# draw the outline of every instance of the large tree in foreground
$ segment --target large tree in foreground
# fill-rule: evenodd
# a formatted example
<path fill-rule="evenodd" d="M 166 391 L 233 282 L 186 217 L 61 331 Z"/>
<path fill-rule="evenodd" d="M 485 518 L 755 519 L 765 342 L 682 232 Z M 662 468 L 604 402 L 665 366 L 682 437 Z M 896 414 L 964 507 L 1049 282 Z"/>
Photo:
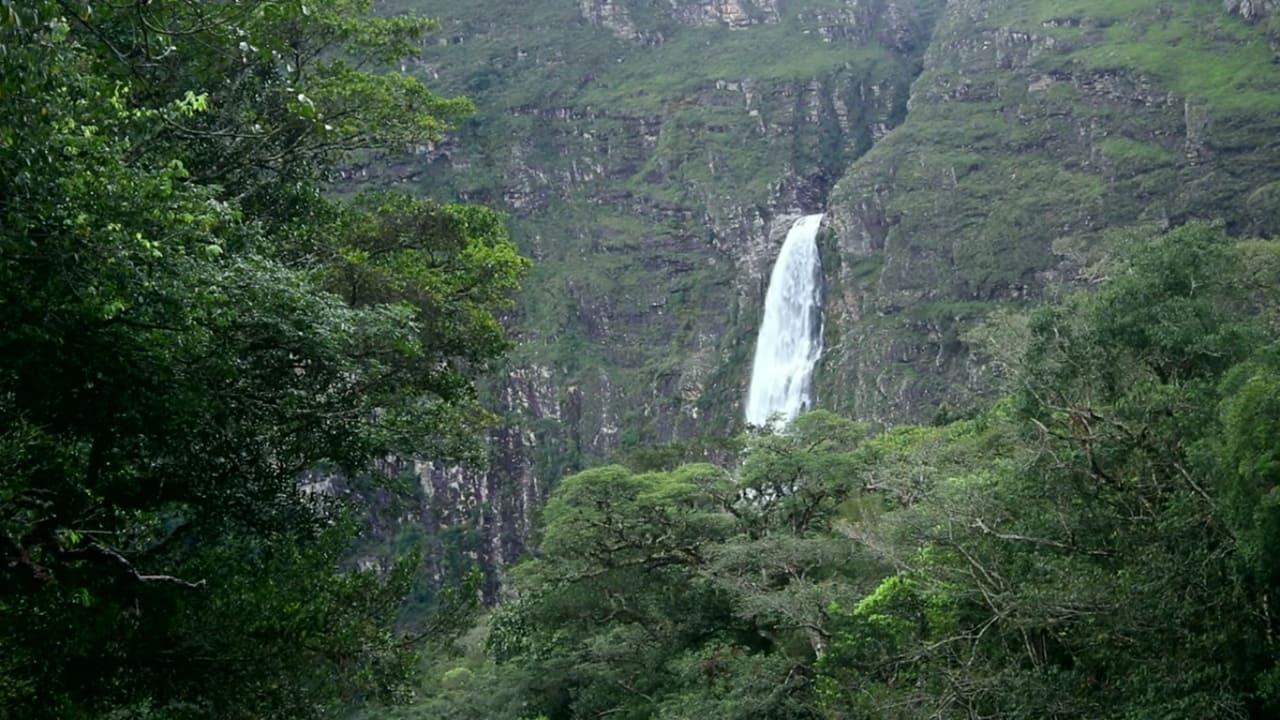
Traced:
<path fill-rule="evenodd" d="M 377 68 L 410 52 L 432 25 L 424 20 L 372 18 L 366 0 L 85 2 L 0 2 L 0 560 L 0 717 L 321 717 L 347 702 L 395 696 L 413 656 L 414 645 L 391 629 L 408 577 L 407 565 L 386 576 L 340 571 L 339 561 L 355 529 L 346 506 L 298 487 L 301 471 L 324 466 L 358 474 L 375 455 L 397 451 L 450 459 L 473 457 L 479 418 L 473 382 L 505 348 L 495 313 L 503 307 L 524 266 L 492 213 L 390 195 L 340 203 L 323 196 L 325 181 L 349 152 L 429 143 L 466 105 L 434 97 L 415 80 Z"/>

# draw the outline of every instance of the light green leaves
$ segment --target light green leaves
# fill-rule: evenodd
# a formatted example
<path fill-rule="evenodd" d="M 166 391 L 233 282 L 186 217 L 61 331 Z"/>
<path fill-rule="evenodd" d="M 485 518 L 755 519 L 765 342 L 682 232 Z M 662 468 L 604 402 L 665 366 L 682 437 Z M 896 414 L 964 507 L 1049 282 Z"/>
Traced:
<path fill-rule="evenodd" d="M 203 93 L 197 94 L 189 89 L 181 99 L 174 103 L 175 108 L 180 116 L 190 117 L 209 110 L 209 97 L 208 93 Z"/>

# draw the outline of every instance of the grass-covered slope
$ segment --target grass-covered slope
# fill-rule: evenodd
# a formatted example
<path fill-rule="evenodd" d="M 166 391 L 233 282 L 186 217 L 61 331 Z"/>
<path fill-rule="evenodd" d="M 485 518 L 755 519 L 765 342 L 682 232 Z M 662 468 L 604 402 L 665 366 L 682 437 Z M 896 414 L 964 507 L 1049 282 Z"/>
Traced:
<path fill-rule="evenodd" d="M 1280 446 L 1280 242 L 1231 240 L 1223 227 L 1191 222 L 1168 233 L 1134 237 L 1105 266 L 1111 279 L 1038 309 L 1010 351 L 1011 371 L 1002 399 L 972 417 L 938 426 L 900 426 L 880 434 L 824 410 L 803 415 L 783 434 L 749 434 L 733 468 L 699 464 L 657 471 L 614 465 L 564 478 L 543 511 L 538 555 L 514 568 L 506 600 L 450 654 L 441 651 L 425 662 L 418 704 L 377 718 L 713 720 L 1202 720 L 1271 720 L 1280 715 L 1280 625 L 1271 606 L 1279 588 L 1280 508 L 1276 501 Z"/>
<path fill-rule="evenodd" d="M 603 422 L 604 408 L 590 408 L 596 430 L 626 426 L 641 440 L 665 440 L 696 431 L 691 422 L 713 411 L 722 430 L 729 424 L 744 368 L 712 380 L 727 358 L 745 355 L 760 289 L 772 253 L 766 246 L 774 214 L 817 209 L 835 178 L 905 113 L 906 90 L 918 69 L 935 3 L 791 3 L 774 15 L 766 2 L 741 7 L 757 23 L 735 28 L 730 19 L 692 23 L 669 3 L 639 2 L 598 4 L 560 0 L 532 4 L 399 0 L 385 10 L 410 9 L 443 18 L 445 29 L 418 69 L 439 90 L 469 95 L 478 111 L 450 146 L 396 168 L 396 174 L 430 192 L 494 203 L 510 211 L 514 236 L 538 263 L 519 320 L 521 362 L 551 369 L 562 394 L 573 384 L 617 406 L 618 422 Z M 588 451 L 598 453 L 614 443 L 585 438 Z M 889 18 L 882 5 L 902 6 Z M 710 404 L 702 396 L 722 390 Z"/>
<path fill-rule="evenodd" d="M 793 3 L 776 18 L 761 10 L 762 23 L 738 28 L 725 23 L 686 25 L 667 3 L 612 3 L 621 17 L 593 15 L 592 4 L 562 0 L 512 8 L 511 2 L 402 2 L 397 6 L 439 16 L 446 22 L 440 46 L 429 50 L 420 71 L 439 89 L 471 96 L 479 109 L 454 144 L 425 163 L 413 161 L 399 171 L 432 194 L 446 193 L 503 206 L 511 213 L 513 233 L 538 263 L 520 317 L 520 362 L 551 369 L 561 396 L 547 399 L 563 405 L 571 385 L 604 404 L 590 408 L 583 451 L 599 455 L 619 442 L 664 440 L 695 433 L 708 412 L 721 430 L 733 421 L 760 288 L 772 252 L 766 246 L 774 214 L 817 209 L 834 179 L 905 113 L 906 89 L 918 68 L 931 16 L 926 2 L 906 4 L 896 23 L 874 7 L 853 17 L 836 13 L 844 3 Z"/>
<path fill-rule="evenodd" d="M 1090 266 L 1114 244 L 1108 233 L 1124 227 L 1177 225 L 1191 218 L 1223 219 L 1237 233 L 1275 233 L 1280 222 L 1280 79 L 1274 19 L 1239 17 L 1214 0 L 1018 2 L 1003 0 L 964 0 L 952 4 L 939 24 L 905 122 L 852 168 L 833 193 L 832 302 L 824 382 L 826 404 L 883 421 L 925 416 L 943 402 L 964 406 L 989 386 L 983 364 L 965 342 L 966 331 L 998 305 L 1035 303 L 1062 284 L 1091 281 Z"/>

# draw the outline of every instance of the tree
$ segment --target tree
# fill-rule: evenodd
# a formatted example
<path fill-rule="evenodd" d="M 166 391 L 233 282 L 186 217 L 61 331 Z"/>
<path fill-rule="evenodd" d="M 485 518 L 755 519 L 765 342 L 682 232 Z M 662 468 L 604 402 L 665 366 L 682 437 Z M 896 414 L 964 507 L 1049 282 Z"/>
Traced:
<path fill-rule="evenodd" d="M 1267 717 L 1275 711 L 1276 632 L 1268 608 L 1275 532 L 1268 501 L 1275 480 L 1266 469 L 1275 443 L 1269 375 L 1276 339 L 1257 302 L 1275 286 L 1248 282 L 1260 266 L 1242 264 L 1242 257 L 1268 254 L 1257 243 L 1233 244 L 1219 227 L 1194 223 L 1157 238 L 1136 238 L 1113 268 L 1107 286 L 1035 313 L 1012 397 L 972 423 L 989 452 L 923 485 L 914 501 L 853 535 L 898 568 L 875 595 L 839 613 L 832 650 L 821 665 L 824 705 L 833 717 L 902 717 L 1103 718 L 1162 717 Z M 916 463 L 933 465 L 932 454 L 915 452 Z"/>
<path fill-rule="evenodd" d="M 445 707 L 516 720 L 543 714 L 549 718 L 1000 718 L 1004 719 L 1271 718 L 1280 706 L 1280 663 L 1274 614 L 1280 534 L 1280 354 L 1275 312 L 1280 243 L 1230 240 L 1219 226 L 1196 223 L 1157 237 L 1133 237 L 1111 265 L 1107 284 L 1021 319 L 1000 319 L 1024 345 L 1006 354 L 1008 395 L 962 419 L 927 427 L 897 427 L 870 438 L 859 424 L 820 412 L 802 416 L 785 432 L 748 434 L 737 467 L 688 466 L 658 473 L 601 467 L 565 479 L 547 506 L 539 555 L 513 572 L 511 596 L 486 626 L 491 662 L 470 660 L 467 684 L 433 687 L 438 696 L 411 718 Z"/>
<path fill-rule="evenodd" d="M 477 454 L 475 380 L 505 348 L 496 318 L 525 267 L 492 213 L 388 195 L 348 203 L 323 196 L 324 182 L 350 151 L 429 142 L 466 103 L 436 99 L 413 79 L 377 71 L 378 64 L 407 51 L 432 24 L 418 20 L 369 18 L 367 1 L 114 3 L 57 2 L 5 3 L 0 29 L 0 491 L 0 643 L 0 717 L 313 717 L 346 703 L 399 696 L 416 648 L 393 631 L 394 610 L 408 585 L 411 561 L 385 576 L 339 569 L 356 524 L 348 505 L 299 485 L 302 471 L 327 467 L 359 476 L 374 456 L 395 452 L 462 460 Z"/>
<path fill-rule="evenodd" d="M 782 435 L 759 433 L 744 438 L 744 462 L 734 473 L 703 463 L 661 472 L 636 472 L 620 466 L 596 468 L 565 478 L 547 504 L 538 555 L 511 571 L 509 597 L 495 612 L 486 629 L 493 665 L 459 665 L 475 673 L 464 687 L 433 686 L 438 698 L 421 707 L 415 717 L 482 706 L 490 717 L 520 718 L 541 713 L 550 718 L 630 717 L 813 718 L 811 662 L 824 651 L 828 608 L 835 599 L 857 598 L 857 577 L 865 568 L 856 548 L 832 532 L 842 504 L 856 491 L 857 450 L 866 429 L 826 412 L 801 417 Z"/>

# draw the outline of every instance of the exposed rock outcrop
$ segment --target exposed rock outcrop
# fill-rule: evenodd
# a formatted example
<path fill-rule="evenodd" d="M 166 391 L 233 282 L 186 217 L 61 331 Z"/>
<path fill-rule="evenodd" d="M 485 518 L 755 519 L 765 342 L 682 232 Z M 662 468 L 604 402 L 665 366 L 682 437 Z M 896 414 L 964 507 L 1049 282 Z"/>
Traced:
<path fill-rule="evenodd" d="M 579 5 L 584 18 L 593 26 L 605 28 L 618 37 L 629 40 L 643 39 L 645 34 L 639 33 L 631 19 L 629 10 L 624 0 L 579 0 Z"/>
<path fill-rule="evenodd" d="M 1212 96 L 1213 86 L 1183 83 L 1203 90 L 1189 94 L 1167 80 L 1164 64 L 1113 63 L 1097 52 L 1111 41 L 1098 28 L 1117 22 L 1085 15 L 1030 21 L 1010 3 L 991 0 L 953 0 L 947 7 L 911 96 L 909 118 L 843 177 L 832 194 L 830 251 L 840 260 L 830 279 L 828 338 L 821 389 L 827 405 L 862 418 L 888 423 L 925 419 L 933 407 L 965 407 L 993 387 L 981 351 L 964 342 L 965 333 L 997 306 L 1025 307 L 1087 280 L 1092 256 L 1106 246 L 1107 229 L 1128 226 L 1164 227 L 1190 217 L 1224 218 L 1242 231 L 1265 231 L 1242 197 L 1270 198 L 1264 186 L 1280 174 L 1280 161 L 1272 135 L 1280 126 L 1275 114 L 1239 103 L 1230 91 Z M 1182 31 L 1205 33 L 1193 42 L 1212 43 L 1201 62 L 1207 69 L 1237 50 L 1211 26 L 1181 25 Z M 1170 9 L 1156 4 L 1127 18 L 1135 36 L 1171 25 Z M 1228 3 L 1228 8 L 1254 20 L 1267 10 L 1255 3 Z M 1280 67 L 1254 67 L 1270 81 L 1271 92 L 1280 91 Z M 1139 48 L 1121 47 L 1114 53 L 1162 52 L 1164 40 Z"/>
<path fill-rule="evenodd" d="M 681 23 L 694 26 L 723 25 L 735 28 L 743 28 L 758 24 L 777 24 L 781 18 L 778 0 L 670 0 L 672 8 L 672 16 Z"/>
<path fill-rule="evenodd" d="M 1224 0 L 1224 8 L 1230 13 L 1238 15 L 1252 22 L 1256 22 L 1270 16 L 1280 8 L 1280 0 Z"/>
<path fill-rule="evenodd" d="M 579 0 L 570 7 L 583 21 L 568 30 L 551 24 L 564 13 L 551 9 L 497 20 L 458 2 L 444 34 L 459 42 L 429 49 L 420 67 L 433 74 L 435 87 L 470 93 L 482 113 L 476 123 L 434 150 L 373 173 L 504 208 L 516 240 L 537 263 L 511 330 L 517 343 L 507 375 L 492 388 L 492 405 L 504 421 L 491 435 L 492 463 L 486 472 L 408 465 L 423 489 L 415 523 L 441 542 L 432 554 L 435 576 L 448 574 L 443 558 L 459 552 L 495 569 L 521 554 L 534 510 L 562 475 L 638 444 L 679 442 L 737 431 L 760 307 L 772 261 L 796 216 L 821 210 L 843 170 L 901 121 L 939 0 L 847 0 L 845 11 L 825 15 L 802 5 L 788 24 L 778 0 Z M 488 56 L 480 49 L 505 36 L 519 39 L 521 50 L 515 57 Z M 704 46 L 709 37 L 736 47 L 733 58 Z M 463 73 L 447 59 L 476 59 Z"/>

